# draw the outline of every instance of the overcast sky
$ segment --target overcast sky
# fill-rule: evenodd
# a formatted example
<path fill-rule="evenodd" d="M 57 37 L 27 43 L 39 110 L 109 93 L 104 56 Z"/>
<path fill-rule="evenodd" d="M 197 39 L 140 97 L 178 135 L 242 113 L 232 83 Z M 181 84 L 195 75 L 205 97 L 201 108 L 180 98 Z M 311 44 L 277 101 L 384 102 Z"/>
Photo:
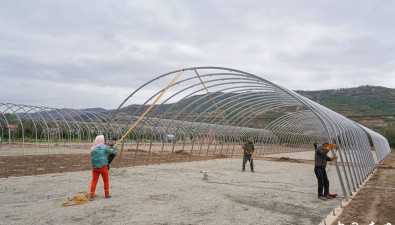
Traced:
<path fill-rule="evenodd" d="M 395 1 L 350 0 L 346 1 L 262 1 L 201 0 L 197 1 L 147 1 L 108 1 L 50 0 L 46 1 L 2 0 L 0 4 L 0 103 L 12 103 L 63 108 L 79 108 L 100 107 L 108 109 L 116 108 L 135 89 L 149 80 L 162 74 L 182 68 L 198 66 L 215 66 L 231 68 L 251 73 L 292 90 L 316 90 L 373 85 L 395 88 Z"/>

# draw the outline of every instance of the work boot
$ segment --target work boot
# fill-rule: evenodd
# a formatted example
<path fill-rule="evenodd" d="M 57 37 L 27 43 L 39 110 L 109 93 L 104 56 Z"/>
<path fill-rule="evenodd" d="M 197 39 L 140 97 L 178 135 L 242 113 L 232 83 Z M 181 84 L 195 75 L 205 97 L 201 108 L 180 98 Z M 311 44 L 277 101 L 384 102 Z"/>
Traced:
<path fill-rule="evenodd" d="M 317 197 L 321 200 L 322 200 L 326 201 L 327 199 L 327 198 L 323 196 L 322 196 Z"/>
<path fill-rule="evenodd" d="M 332 198 L 329 194 L 323 197 L 327 198 L 325 199 L 333 199 L 333 196 Z"/>

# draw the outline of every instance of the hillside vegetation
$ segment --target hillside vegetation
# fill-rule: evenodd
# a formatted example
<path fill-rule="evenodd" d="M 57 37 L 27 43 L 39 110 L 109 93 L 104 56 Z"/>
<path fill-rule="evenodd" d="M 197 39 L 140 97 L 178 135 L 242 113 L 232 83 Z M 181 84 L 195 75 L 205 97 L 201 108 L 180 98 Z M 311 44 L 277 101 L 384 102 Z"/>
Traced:
<path fill-rule="evenodd" d="M 389 141 L 391 146 L 395 148 L 395 89 L 393 89 L 377 86 L 359 86 L 361 87 L 326 90 L 312 91 L 295 91 L 300 94 L 336 112 L 385 136 Z M 154 106 L 150 116 L 154 117 L 156 116 L 171 119 L 177 119 L 181 118 L 185 120 L 197 122 L 223 123 L 216 110 L 215 107 L 209 107 L 211 103 L 206 95 L 196 95 L 182 100 L 176 104 L 166 104 L 159 107 Z M 242 125 L 253 128 L 264 128 L 272 121 L 289 112 L 298 110 L 292 107 L 285 107 L 278 109 L 269 111 L 256 115 L 251 115 L 251 120 Z M 125 115 L 140 115 L 145 111 L 148 106 L 130 105 L 121 109 L 120 112 Z M 223 100 L 227 94 L 216 99 L 217 102 L 221 102 L 222 106 L 227 104 Z M 228 112 L 227 107 L 223 107 L 223 112 L 228 117 L 232 117 L 232 113 Z M 222 93 L 211 93 L 214 98 Z M 204 116 L 197 117 L 202 111 Z M 248 98 L 243 100 L 248 102 Z"/>
<path fill-rule="evenodd" d="M 343 115 L 348 118 L 369 128 L 385 136 L 389 141 L 391 146 L 395 148 L 395 89 L 393 89 L 377 86 L 359 86 L 361 87 L 328 90 L 312 91 L 295 91 L 300 94 L 326 107 Z"/>

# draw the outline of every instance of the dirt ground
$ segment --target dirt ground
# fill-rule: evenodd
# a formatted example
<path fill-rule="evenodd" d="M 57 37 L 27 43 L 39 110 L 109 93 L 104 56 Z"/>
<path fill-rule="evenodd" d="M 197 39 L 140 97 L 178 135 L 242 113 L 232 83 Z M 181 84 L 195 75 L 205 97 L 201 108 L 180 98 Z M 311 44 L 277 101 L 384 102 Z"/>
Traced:
<path fill-rule="evenodd" d="M 356 222 L 359 224 L 369 224 L 373 221 L 376 224 L 385 224 L 387 221 L 395 225 L 395 151 L 393 150 L 383 163 L 378 166 L 376 171 L 370 179 L 347 206 L 345 206 L 342 214 L 331 225 L 336 225 L 340 222 L 346 225 Z M 4 178 L 12 176 L 27 176 L 43 174 L 69 172 L 87 170 L 91 170 L 90 158 L 90 154 L 55 154 L 53 155 L 6 156 L 0 157 L 0 178 Z M 205 160 L 205 156 L 190 155 L 189 153 L 177 151 L 172 154 L 168 153 L 161 155 L 157 153 L 152 153 L 147 161 L 147 152 L 142 150 L 136 151 L 131 150 L 123 152 L 120 163 L 119 160 L 119 154 L 114 160 L 110 167 L 129 167 L 133 165 L 139 165 L 158 164 L 160 158 L 160 164 L 178 162 Z M 300 163 L 314 163 L 310 160 L 301 160 L 286 158 L 265 157 L 260 160 L 281 161 Z M 220 158 L 224 158 L 224 155 L 209 155 L 206 159 Z M 137 154 L 136 160 L 133 163 L 134 156 Z M 236 158 L 241 156 L 235 156 Z"/>
<path fill-rule="evenodd" d="M 378 166 L 372 177 L 371 177 L 348 205 L 344 209 L 342 213 L 332 225 L 338 225 L 339 221 L 343 224 L 348 225 L 354 222 L 360 224 L 371 224 L 372 220 L 376 225 L 382 225 L 388 223 L 395 224 L 395 152 L 393 149 L 384 162 Z"/>
<path fill-rule="evenodd" d="M 48 155 L 4 156 L 0 156 L 0 178 L 37 175 L 44 174 L 59 173 L 81 171 L 91 169 L 91 165 L 90 154 L 50 154 Z M 136 151 L 131 149 L 123 151 L 122 155 L 119 153 L 111 163 L 110 168 L 129 167 L 133 166 L 159 164 L 205 160 L 205 155 L 192 155 L 186 152 L 176 151 L 174 153 L 166 152 L 162 154 L 151 152 L 149 158 L 147 156 L 147 151 L 141 150 Z M 224 158 L 227 156 L 215 154 L 217 155 L 207 155 L 208 160 L 216 158 Z"/>

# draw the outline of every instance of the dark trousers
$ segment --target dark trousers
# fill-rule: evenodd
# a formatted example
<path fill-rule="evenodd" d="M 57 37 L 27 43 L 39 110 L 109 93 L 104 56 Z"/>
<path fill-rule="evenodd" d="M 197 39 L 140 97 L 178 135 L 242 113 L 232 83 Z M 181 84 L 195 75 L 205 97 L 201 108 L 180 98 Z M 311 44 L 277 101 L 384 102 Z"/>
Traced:
<path fill-rule="evenodd" d="M 243 158 L 242 170 L 244 171 L 245 170 L 245 166 L 248 160 L 249 162 L 250 160 L 250 165 L 251 171 L 254 171 L 253 159 L 252 156 L 248 156 L 244 155 Z"/>
<path fill-rule="evenodd" d="M 116 155 L 114 154 L 109 154 L 108 157 L 108 169 L 110 169 L 110 167 L 109 166 L 111 162 L 112 162 Z"/>
<path fill-rule="evenodd" d="M 325 196 L 329 194 L 329 182 L 325 168 L 319 167 L 315 167 L 314 171 L 317 178 L 318 184 L 318 197 L 323 196 Z"/>

